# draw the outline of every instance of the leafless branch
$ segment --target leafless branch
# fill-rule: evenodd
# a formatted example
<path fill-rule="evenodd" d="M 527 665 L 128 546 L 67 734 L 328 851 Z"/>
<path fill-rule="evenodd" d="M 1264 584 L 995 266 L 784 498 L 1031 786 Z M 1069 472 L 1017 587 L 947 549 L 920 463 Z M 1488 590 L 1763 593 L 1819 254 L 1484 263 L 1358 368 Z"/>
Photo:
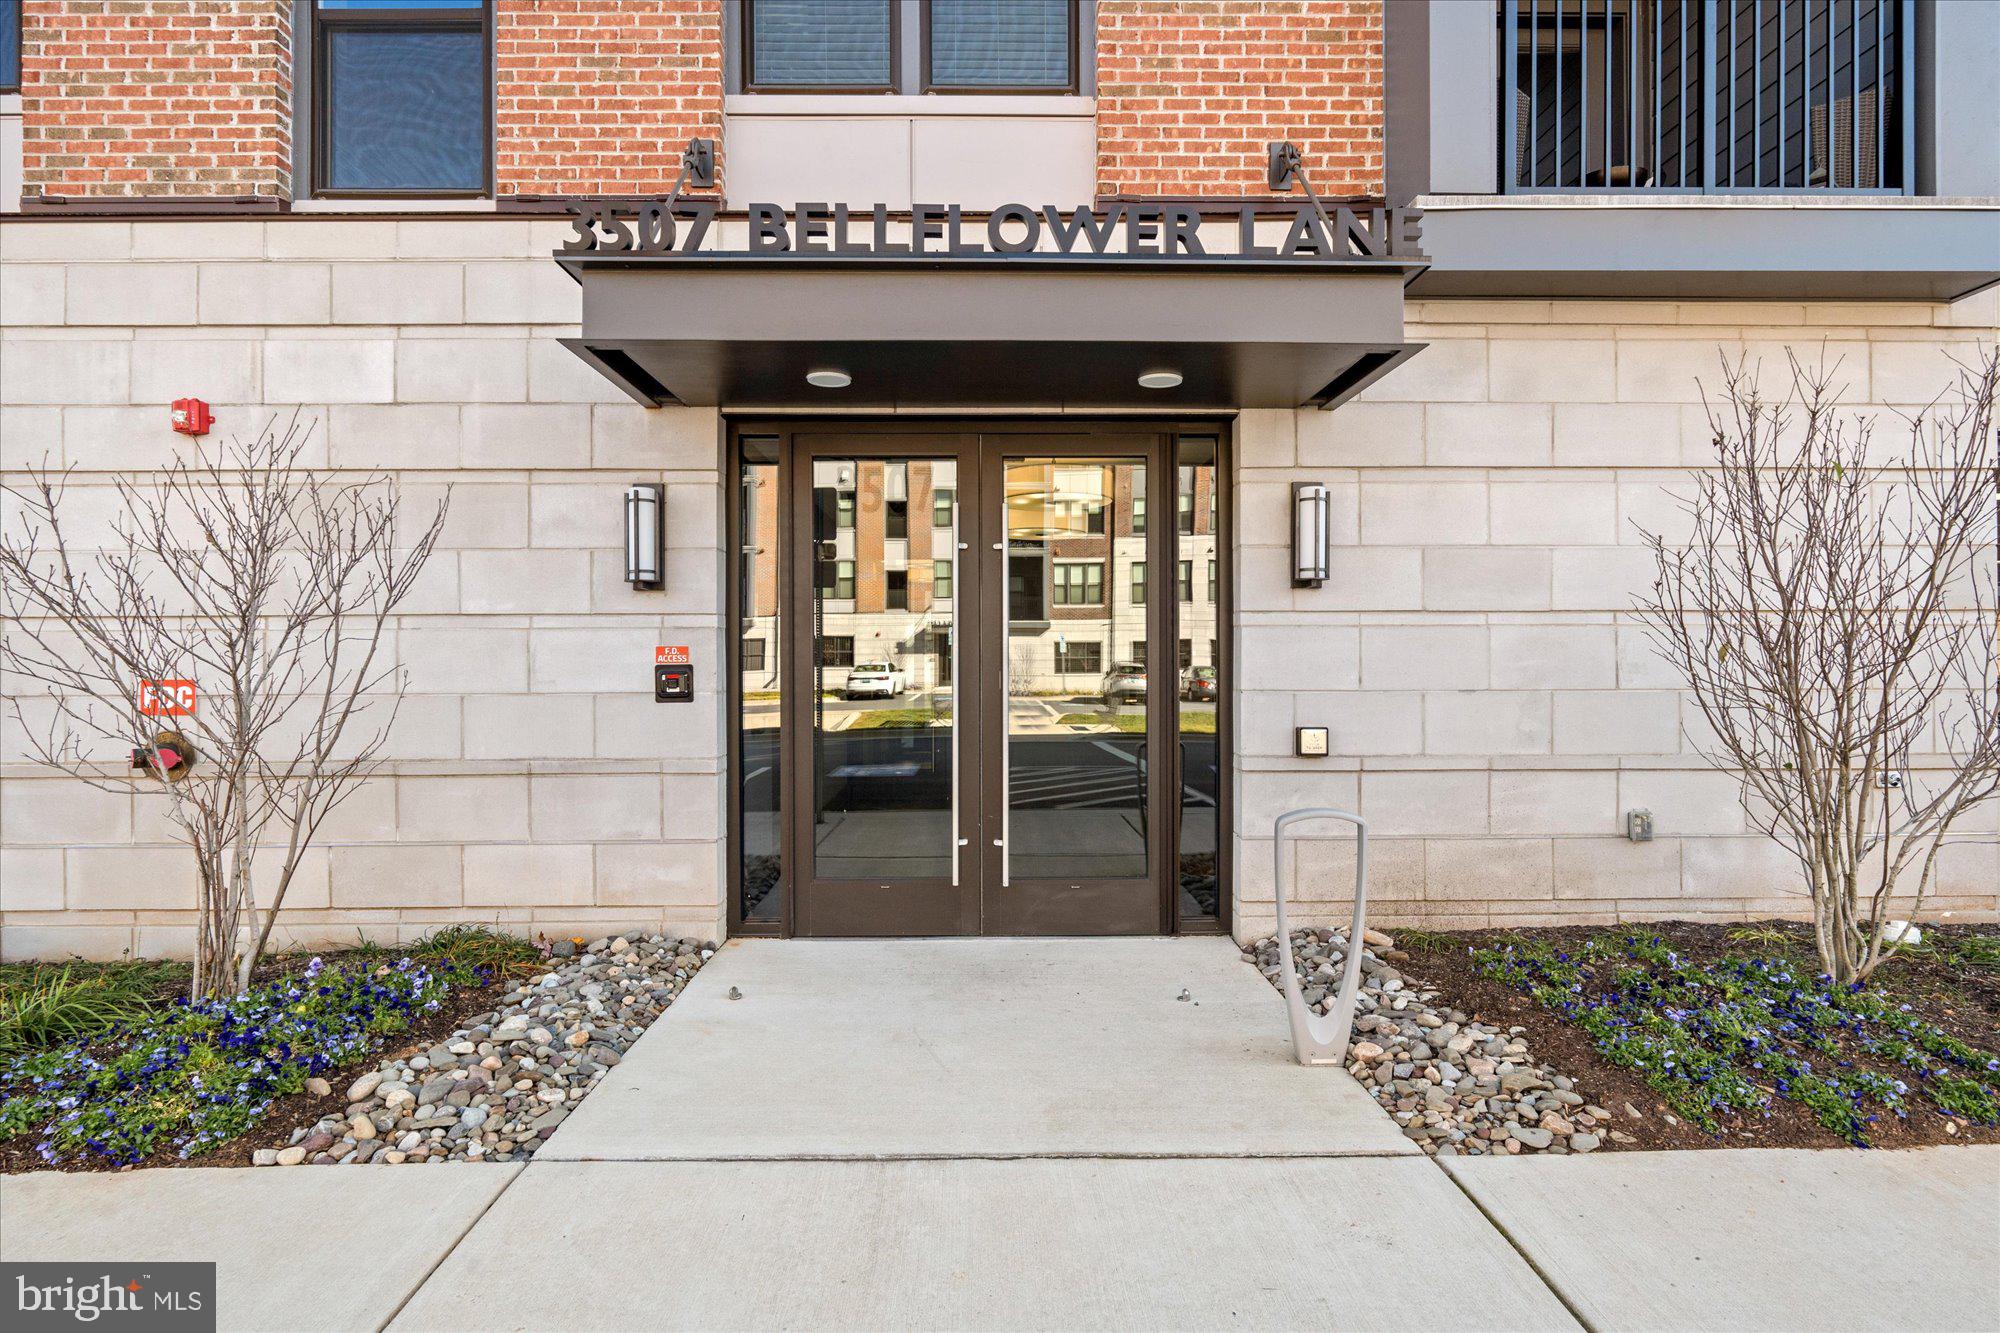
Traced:
<path fill-rule="evenodd" d="M 1907 900 L 1912 917 L 1935 882 L 1939 857 L 1955 822 L 2000 791 L 2000 672 L 1994 579 L 2000 485 L 1993 418 L 2000 355 L 1988 350 L 1927 407 L 1904 422 L 1908 440 L 1894 462 L 1875 462 L 1874 423 L 1840 410 L 1835 368 L 1807 367 L 1792 356 L 1785 396 L 1767 398 L 1752 368 L 1723 361 L 1721 394 L 1710 403 L 1716 467 L 1696 475 L 1685 540 L 1648 533 L 1657 577 L 1636 608 L 1656 649 L 1679 673 L 1713 738 L 1702 745 L 1708 762 L 1738 777 L 1748 817 L 1798 858 L 1814 909 L 1817 945 L 1829 973 L 1843 983 L 1863 980 L 1901 945 L 1885 933 L 1892 899 Z"/>
<path fill-rule="evenodd" d="M 388 629 L 439 540 L 448 502 L 406 524 L 399 490 L 389 477 L 343 480 L 316 472 L 304 460 L 311 432 L 294 421 L 281 428 L 274 420 L 254 438 L 192 449 L 152 476 L 114 482 L 120 504 L 110 532 L 87 544 L 64 521 L 71 474 L 43 466 L 10 493 L 20 514 L 14 530 L 0 534 L 0 608 L 9 618 L 0 663 L 19 682 L 8 700 L 34 758 L 101 789 L 163 793 L 170 820 L 197 859 L 199 890 L 195 993 L 225 993 L 247 985 L 303 857 L 325 816 L 374 771 L 400 703 L 403 678 L 383 650 Z M 141 682 L 185 679 L 197 683 L 198 706 L 164 723 L 140 710 Z M 187 772 L 171 778 L 152 743 L 162 724 L 180 732 L 199 758 Z M 256 880 L 270 885 L 262 908 L 253 893 L 253 863 Z"/>

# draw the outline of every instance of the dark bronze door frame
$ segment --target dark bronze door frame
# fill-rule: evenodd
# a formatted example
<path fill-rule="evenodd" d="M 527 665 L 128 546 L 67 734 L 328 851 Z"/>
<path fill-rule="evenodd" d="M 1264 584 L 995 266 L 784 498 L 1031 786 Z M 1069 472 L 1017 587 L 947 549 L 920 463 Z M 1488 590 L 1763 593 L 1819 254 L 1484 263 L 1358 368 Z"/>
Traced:
<path fill-rule="evenodd" d="M 815 673 L 822 635 L 814 613 L 826 590 L 815 585 L 815 542 L 838 535 L 815 530 L 825 517 L 815 511 L 815 466 L 823 460 L 853 461 L 862 466 L 892 462 L 952 464 L 961 523 L 954 525 L 961 572 L 971 573 L 976 507 L 964 503 L 967 482 L 976 470 L 978 439 L 967 433 L 892 434 L 835 426 L 795 435 L 787 457 L 791 564 L 789 620 L 794 629 L 784 647 L 790 670 L 785 731 L 786 769 L 791 775 L 789 798 L 794 933 L 815 936 L 970 935 L 979 933 L 978 808 L 968 781 L 964 738 L 975 736 L 980 699 L 965 684 L 978 678 L 967 656 L 976 648 L 964 617 L 955 613 L 965 600 L 954 587 L 952 641 L 960 657 L 952 686 L 952 724 L 947 742 L 926 735 L 934 762 L 941 744 L 950 784 L 949 873 L 861 877 L 823 866 L 827 823 L 815 784 L 828 781 L 854 785 L 895 783 L 895 776 L 868 773 L 891 765 L 867 762 L 871 757 L 851 732 L 829 732 L 824 723 L 826 702 Z M 836 763 L 821 747 L 841 749 L 852 762 Z"/>
<path fill-rule="evenodd" d="M 806 936 L 923 936 L 989 934 L 1150 934 L 1181 929 L 1178 850 L 1182 748 L 1177 742 L 1176 440 L 1190 433 L 1221 439 L 1223 423 L 948 421 L 785 420 L 737 425 L 732 439 L 777 437 L 785 552 L 780 580 L 784 622 L 778 645 L 782 692 L 783 837 L 780 934 Z M 1010 731 L 1007 476 L 1008 460 L 1127 460 L 1144 465 L 1153 512 L 1140 546 L 1151 587 L 1144 610 L 1147 680 L 1138 762 L 1125 768 L 1136 788 L 1145 850 L 1143 875 L 1009 873 Z M 954 771 L 953 878 L 935 863 L 908 877 L 821 873 L 821 852 L 820 743 L 827 738 L 815 664 L 822 636 L 815 627 L 815 558 L 814 464 L 825 459 L 949 463 L 955 470 L 957 560 L 949 631 L 952 659 L 934 678 L 949 687 L 950 735 L 925 738 Z M 739 731 L 731 723 L 731 838 L 739 838 Z M 731 846 L 731 930 L 749 934 L 740 914 L 740 847 Z M 1216 859 L 1226 866 L 1228 815 L 1226 770 L 1216 783 L 1221 839 Z M 1218 702 L 1216 746 L 1227 757 L 1228 690 Z M 1106 670 L 1126 654 L 1112 626 L 1102 654 Z M 1215 609 L 1217 638 L 1228 642 L 1227 592 Z M 1226 520 L 1218 520 L 1216 552 L 1227 568 Z M 740 646 L 731 633 L 729 681 L 737 681 Z M 865 773 L 879 767 L 860 754 L 844 770 Z M 1220 886 L 1220 929 L 1228 920 L 1226 873 Z M 1104 577 L 1112 580 L 1118 564 L 1107 557 Z M 729 615 L 737 615 L 734 568 Z M 731 533 L 741 521 L 732 503 Z"/>
<path fill-rule="evenodd" d="M 1126 460 L 1144 469 L 1161 495 L 1163 469 L 1170 466 L 1169 437 L 1159 432 L 1106 428 L 989 435 L 982 438 L 980 504 L 986 519 L 980 553 L 986 574 L 979 593 L 980 683 L 985 694 L 980 735 L 982 842 L 982 934 L 1148 934 L 1168 931 L 1169 898 L 1161 888 L 1171 822 L 1147 816 L 1167 808 L 1169 765 L 1148 762 L 1145 742 L 1131 754 L 1146 865 L 1141 875 L 1035 874 L 1026 863 L 1035 835 L 1015 817 L 1015 753 L 1032 742 L 1014 731 L 1017 711 L 1032 710 L 1033 701 L 1015 702 L 1009 563 L 1014 554 L 1008 513 L 1010 462 Z M 1144 619 L 1147 646 L 1146 737 L 1170 735 L 1173 689 L 1156 687 L 1176 677 L 1169 654 L 1170 596 L 1148 596 Z M 1088 750 L 1092 742 L 1078 736 L 1042 742 Z M 1105 669 L 1120 657 L 1114 631 L 1106 643 Z M 1103 601 L 1111 605 L 1119 590 L 1107 585 Z M 1107 575 L 1116 568 L 1116 560 L 1106 559 Z M 1154 557 L 1150 569 L 1169 568 Z M 1148 547 L 1160 545 L 1149 533 Z"/>

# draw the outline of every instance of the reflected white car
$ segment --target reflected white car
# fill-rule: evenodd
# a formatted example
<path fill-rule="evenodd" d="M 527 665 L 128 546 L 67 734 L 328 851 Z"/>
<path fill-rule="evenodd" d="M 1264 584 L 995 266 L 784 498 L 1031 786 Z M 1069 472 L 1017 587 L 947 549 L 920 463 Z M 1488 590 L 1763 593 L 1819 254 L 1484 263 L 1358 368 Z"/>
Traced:
<path fill-rule="evenodd" d="M 904 674 L 890 663 L 863 663 L 851 668 L 842 692 L 847 699 L 870 698 L 892 698 L 901 696 L 905 691 L 906 683 Z"/>
<path fill-rule="evenodd" d="M 1105 702 L 1111 705 L 1145 702 L 1147 695 L 1146 667 L 1139 663 L 1120 663 L 1114 665 L 1104 677 L 1100 693 Z"/>

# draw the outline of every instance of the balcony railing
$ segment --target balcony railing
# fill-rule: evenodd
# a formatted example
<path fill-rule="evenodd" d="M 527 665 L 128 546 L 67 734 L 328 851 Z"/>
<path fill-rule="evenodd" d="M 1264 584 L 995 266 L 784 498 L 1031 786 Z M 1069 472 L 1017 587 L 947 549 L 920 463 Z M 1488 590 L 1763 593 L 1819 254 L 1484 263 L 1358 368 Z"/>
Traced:
<path fill-rule="evenodd" d="M 1914 189 L 1913 0 L 1500 0 L 1502 181 L 1509 192 L 1908 193 Z"/>

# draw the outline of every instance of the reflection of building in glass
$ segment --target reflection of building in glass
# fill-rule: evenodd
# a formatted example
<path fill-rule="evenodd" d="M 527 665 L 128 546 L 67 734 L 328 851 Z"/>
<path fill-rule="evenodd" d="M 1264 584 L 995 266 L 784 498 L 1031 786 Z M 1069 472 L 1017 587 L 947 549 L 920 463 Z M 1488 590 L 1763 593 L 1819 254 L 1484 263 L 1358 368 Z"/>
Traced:
<path fill-rule="evenodd" d="M 1218 498 L 1212 441 L 1183 441 L 1172 473 L 1134 458 L 1011 458 L 999 468 L 1000 491 L 986 500 L 1004 520 L 1003 627 L 958 614 L 980 552 L 961 552 L 960 474 L 955 460 L 812 458 L 800 513 L 780 503 L 775 454 L 745 455 L 740 512 L 741 866 L 745 915 L 774 911 L 781 870 L 780 644 L 788 633 L 811 664 L 806 785 L 814 874 L 835 881 L 939 878 L 951 872 L 957 753 L 966 744 L 979 772 L 1003 775 L 1012 870 L 1023 878 L 1142 877 L 1152 873 L 1148 787 L 1158 756 L 1174 753 L 1182 920 L 1217 911 L 1219 638 Z M 954 728 L 953 641 L 967 632 L 1006 646 L 1005 750 L 987 755 Z M 788 568 L 802 570 L 806 586 L 787 595 L 801 622 L 786 628 L 778 594 Z M 1178 643 L 1150 643 L 1149 625 L 1170 609 Z M 1166 736 L 1150 722 L 1162 691 L 1169 702 Z M 791 540 L 808 542 L 798 566 L 785 565 Z"/>
<path fill-rule="evenodd" d="M 1145 568 L 1145 468 L 1137 464 L 1038 460 L 1009 463 L 1005 476 L 1008 543 L 1009 683 L 1015 696 L 1108 693 L 1120 666 L 1144 659 L 1147 611 L 1143 591 L 1135 588 L 1131 570 Z"/>
<path fill-rule="evenodd" d="M 738 577 L 741 687 L 746 695 L 779 690 L 780 666 L 777 637 L 780 542 L 780 498 L 778 492 L 778 469 L 775 463 L 746 461 L 741 471 L 740 547 Z"/>
<path fill-rule="evenodd" d="M 954 593 L 956 464 L 946 461 L 819 460 L 813 462 L 813 524 L 820 687 L 831 692 L 845 690 L 857 669 L 887 666 L 897 675 L 897 694 L 919 694 L 950 683 Z"/>
<path fill-rule="evenodd" d="M 1146 556 L 1148 524 L 1161 519 L 1149 510 L 1147 469 L 1138 464 L 1016 462 L 1006 469 L 1011 687 L 1018 694 L 1097 695 L 1118 668 L 1145 666 L 1149 599 L 1170 593 L 1179 599 L 1180 640 L 1164 665 L 1170 671 L 1217 664 L 1216 610 L 1219 588 L 1215 478 L 1211 467 L 1181 467 L 1173 521 L 1177 532 L 1175 568 L 1166 580 L 1155 575 Z M 955 464 L 948 462 L 819 459 L 813 465 L 821 688 L 840 692 L 854 667 L 886 663 L 902 676 L 905 693 L 915 694 L 950 684 L 955 584 Z M 742 684 L 746 691 L 778 689 L 776 615 L 779 510 L 774 467 L 745 470 Z"/>
<path fill-rule="evenodd" d="M 747 443 L 738 481 L 741 491 L 736 575 L 740 634 L 739 744 L 737 782 L 742 916 L 746 921 L 771 923 L 779 919 L 782 860 L 783 765 L 780 745 L 779 563 L 783 549 L 776 453 L 766 442 Z"/>

